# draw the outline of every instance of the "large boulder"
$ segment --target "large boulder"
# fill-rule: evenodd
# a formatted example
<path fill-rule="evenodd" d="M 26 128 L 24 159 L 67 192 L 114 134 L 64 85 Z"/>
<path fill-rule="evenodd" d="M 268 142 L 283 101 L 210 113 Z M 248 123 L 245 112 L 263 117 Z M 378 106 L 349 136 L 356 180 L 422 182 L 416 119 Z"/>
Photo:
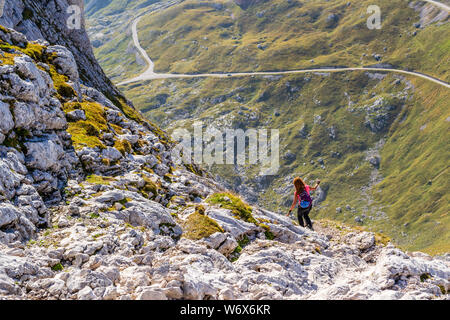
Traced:
<path fill-rule="evenodd" d="M 61 169 L 62 165 L 61 161 L 65 154 L 65 153 L 62 147 L 57 141 L 49 139 L 50 140 L 46 140 L 34 142 L 26 142 L 25 145 L 27 149 L 27 163 L 28 167 L 44 171 L 50 170 L 56 172 L 57 172 Z"/>

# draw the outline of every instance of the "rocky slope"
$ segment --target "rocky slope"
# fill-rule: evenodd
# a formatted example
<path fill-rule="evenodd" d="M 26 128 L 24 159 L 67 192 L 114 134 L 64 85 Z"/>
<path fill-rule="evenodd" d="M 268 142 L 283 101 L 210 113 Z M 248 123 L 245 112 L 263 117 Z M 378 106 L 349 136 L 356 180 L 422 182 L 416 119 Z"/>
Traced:
<path fill-rule="evenodd" d="M 205 173 L 194 167 L 175 167 L 171 158 L 171 141 L 165 134 L 146 122 L 137 114 L 127 110 L 128 116 L 97 90 L 81 83 L 76 60 L 71 52 L 63 46 L 52 46 L 28 41 L 23 34 L 1 27 L 0 32 L 0 112 L 1 116 L 0 137 L 0 299 L 301 299 L 368 299 L 372 298 L 407 299 L 446 298 L 450 280 L 450 260 L 449 256 L 433 257 L 419 253 L 407 254 L 369 233 L 324 223 L 315 225 L 322 232 L 316 233 L 296 226 L 289 218 L 246 204 L 235 195 L 228 193 Z"/>
<path fill-rule="evenodd" d="M 88 37 L 84 27 L 85 23 L 83 14 L 80 17 L 81 28 L 73 30 L 67 22 L 70 18 L 72 11 L 68 11 L 68 7 L 72 5 L 78 6 L 82 12 L 84 9 L 84 4 L 83 0 L 64 0 L 60 1 L 50 0 L 43 1 L 29 0 L 14 0 L 12 1 L 6 1 L 4 6 L 3 15 L 0 19 L 0 25 L 14 29 L 22 33 L 30 40 L 34 40 L 43 39 L 52 45 L 61 45 L 69 49 L 72 53 L 77 63 L 80 80 L 85 84 L 95 88 L 105 94 L 117 104 L 116 99 L 123 99 L 122 95 L 111 82 L 97 62 L 95 57 Z"/>

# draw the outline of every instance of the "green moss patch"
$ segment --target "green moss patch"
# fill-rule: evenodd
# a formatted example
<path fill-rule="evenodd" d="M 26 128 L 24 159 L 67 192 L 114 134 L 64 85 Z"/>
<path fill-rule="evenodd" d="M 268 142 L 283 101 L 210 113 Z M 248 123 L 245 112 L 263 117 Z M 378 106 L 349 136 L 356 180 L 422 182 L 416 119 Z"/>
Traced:
<path fill-rule="evenodd" d="M 112 177 L 95 175 L 90 175 L 88 176 L 87 176 L 85 181 L 92 184 L 103 185 L 108 185 L 112 182 L 116 181 L 116 179 Z"/>
<path fill-rule="evenodd" d="M 122 153 L 122 155 L 126 155 L 127 153 L 131 153 L 133 149 L 131 143 L 128 141 L 123 139 L 121 140 L 116 140 L 114 146 L 116 149 Z"/>
<path fill-rule="evenodd" d="M 187 218 L 184 224 L 184 237 L 193 240 L 197 240 L 208 237 L 217 232 L 225 232 L 216 221 L 207 216 L 203 214 L 198 210 L 197 210 Z"/>
<path fill-rule="evenodd" d="M 14 64 L 13 60 L 15 56 L 18 56 L 18 54 L 7 53 L 15 50 L 27 55 L 37 62 L 45 63 L 49 65 L 49 69 L 48 73 L 52 79 L 54 86 L 60 100 L 69 99 L 75 97 L 76 93 L 74 89 L 67 83 L 68 77 L 59 73 L 56 68 L 52 63 L 53 59 L 56 57 L 55 53 L 46 53 L 45 51 L 46 47 L 32 42 L 28 42 L 24 48 L 16 46 L 10 44 L 0 40 L 0 49 L 5 52 L 4 57 L 0 57 L 0 61 L 2 61 L 2 64 Z M 43 68 L 39 67 L 40 69 L 44 70 Z"/>
<path fill-rule="evenodd" d="M 210 196 L 206 201 L 211 204 L 219 205 L 224 208 L 231 210 L 235 217 L 244 221 L 258 225 L 258 223 L 252 214 L 252 208 L 247 204 L 243 200 L 237 196 L 230 193 L 217 193 Z"/>
<path fill-rule="evenodd" d="M 67 98 L 68 99 L 76 96 L 75 90 L 68 84 L 67 85 L 68 77 L 66 76 L 58 73 L 53 65 L 50 65 L 50 69 L 49 73 L 53 81 L 54 87 L 56 90 L 59 96 L 60 100 Z"/>
<path fill-rule="evenodd" d="M 143 178 L 145 182 L 145 185 L 140 189 L 140 193 L 146 198 L 150 198 L 149 193 L 151 193 L 153 194 L 152 198 L 154 198 L 158 193 L 158 191 L 161 187 L 162 186 L 158 185 L 152 181 L 149 177 L 145 176 Z"/>
<path fill-rule="evenodd" d="M 3 51 L 1 52 L 0 61 L 0 65 L 13 65 L 14 63 L 14 58 L 20 55 L 12 53 L 10 53 Z M 0 48 L 1 50 L 1 45 Z"/>
<path fill-rule="evenodd" d="M 429 273 L 425 273 L 420 275 L 420 280 L 421 282 L 425 282 L 427 280 L 432 278 L 430 274 Z"/>
<path fill-rule="evenodd" d="M 64 269 L 61 263 L 57 263 L 59 264 L 54 265 L 51 269 L 56 272 L 62 271 Z"/>
<path fill-rule="evenodd" d="M 102 133 L 110 132 L 106 120 L 105 109 L 101 104 L 90 102 L 84 102 L 80 103 L 76 102 L 77 103 L 65 103 L 63 106 L 63 110 L 67 113 L 76 109 L 80 109 L 84 111 L 86 116 L 86 120 L 80 120 L 76 122 L 70 122 L 67 130 L 72 136 L 72 141 L 75 149 L 81 149 L 84 147 L 88 147 L 93 148 L 98 147 L 102 149 L 107 148 L 101 140 Z"/>

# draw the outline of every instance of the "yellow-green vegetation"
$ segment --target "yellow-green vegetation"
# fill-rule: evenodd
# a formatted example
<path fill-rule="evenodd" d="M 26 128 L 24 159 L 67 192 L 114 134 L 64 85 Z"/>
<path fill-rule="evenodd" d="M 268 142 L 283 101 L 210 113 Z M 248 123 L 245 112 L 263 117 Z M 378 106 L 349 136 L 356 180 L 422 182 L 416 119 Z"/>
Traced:
<path fill-rule="evenodd" d="M 144 175 L 143 174 L 143 178 L 145 182 L 145 185 L 140 189 L 140 193 L 146 198 L 150 198 L 149 193 L 152 193 L 152 198 L 154 198 L 158 193 L 158 189 L 161 189 L 161 186 L 155 183 L 148 177 Z"/>
<path fill-rule="evenodd" d="M 3 63 L 8 64 L 13 64 L 13 60 L 12 62 L 13 57 L 20 55 L 17 53 L 11 53 L 11 51 L 18 51 L 23 53 L 29 56 L 36 61 L 47 61 L 47 56 L 44 56 L 44 51 L 45 47 L 34 43 L 28 42 L 24 48 L 12 45 L 4 41 L 0 40 L 0 50 L 2 50 L 2 57 L 0 57 L 3 61 L 5 59 L 9 61 Z"/>
<path fill-rule="evenodd" d="M 7 34 L 8 33 L 10 33 L 10 31 L 6 28 L 4 26 L 0 25 L 0 31 L 1 31 Z"/>
<path fill-rule="evenodd" d="M 389 204 L 386 209 L 391 221 L 395 221 L 396 226 L 402 225 L 405 233 L 411 237 L 402 237 L 398 229 L 388 224 L 382 227 L 399 245 L 410 250 L 424 250 L 429 253 L 434 254 L 450 251 L 450 227 L 449 204 L 450 174 L 448 170 L 448 162 L 450 151 L 448 147 L 450 110 L 448 102 L 450 98 L 450 90 L 417 79 L 411 79 L 412 84 L 416 87 L 415 98 L 411 100 L 391 128 L 389 134 L 389 139 L 381 153 L 381 168 L 385 179 L 375 187 L 374 197 L 382 203 Z"/>
<path fill-rule="evenodd" d="M 68 84 L 67 85 L 68 77 L 66 76 L 58 73 L 56 69 L 53 65 L 50 65 L 50 70 L 49 72 L 51 77 L 53 81 L 54 86 L 59 96 L 59 99 L 62 100 L 65 98 L 71 98 L 75 96 L 76 96 L 75 90 Z"/>
<path fill-rule="evenodd" d="M 328 219 L 321 219 L 317 221 L 325 228 L 332 228 L 338 231 L 343 235 L 347 234 L 351 232 L 355 232 L 370 231 L 367 227 L 363 226 L 357 226 L 345 224 L 341 223 L 341 222 Z M 375 242 L 378 245 L 386 246 L 388 243 L 393 242 L 391 238 L 384 234 L 379 232 L 374 232 Z"/>
<path fill-rule="evenodd" d="M 423 282 L 427 280 L 432 278 L 432 276 L 428 273 L 423 273 L 425 274 L 421 274 L 420 277 L 421 282 Z"/>
<path fill-rule="evenodd" d="M 35 43 L 29 42 L 28 42 L 25 48 L 18 49 L 20 50 L 20 51 L 29 56 L 34 60 L 44 62 L 42 61 L 47 61 L 52 62 L 50 61 L 54 58 L 53 54 L 46 55 L 44 54 L 45 48 L 44 46 Z"/>
<path fill-rule="evenodd" d="M 14 63 L 14 58 L 19 55 L 18 54 L 10 53 L 3 51 L 0 56 L 0 65 L 13 65 Z M 1 45 L 0 48 L 1 50 Z"/>
<path fill-rule="evenodd" d="M 200 176 L 202 176 L 202 172 L 201 171 L 198 167 L 197 165 L 193 164 L 184 164 L 184 166 L 188 171 Z"/>
<path fill-rule="evenodd" d="M 26 150 L 24 144 L 24 139 L 29 138 L 31 133 L 27 130 L 22 128 L 17 128 L 13 130 L 15 134 L 15 136 L 10 135 L 4 140 L 3 145 L 23 151 L 24 150 Z"/>
<path fill-rule="evenodd" d="M 131 144 L 128 140 L 122 139 L 120 140 L 116 140 L 114 146 L 114 147 L 124 155 L 127 153 L 131 153 L 133 149 Z"/>
<path fill-rule="evenodd" d="M 70 122 L 67 130 L 72 136 L 72 141 L 75 149 L 81 149 L 85 147 L 93 148 L 98 147 L 102 149 L 107 148 L 100 139 L 101 135 L 109 131 L 108 125 L 106 120 L 105 109 L 103 106 L 95 102 L 72 102 L 63 104 L 63 110 L 67 113 L 77 109 L 83 110 L 86 116 L 86 120 L 81 120 L 74 122 Z"/>
<path fill-rule="evenodd" d="M 211 204 L 219 205 L 224 208 L 231 210 L 235 218 L 240 219 L 247 222 L 257 224 L 258 226 L 258 223 L 252 214 L 252 208 L 238 196 L 227 192 L 225 193 L 216 193 L 210 196 L 206 201 Z"/>
<path fill-rule="evenodd" d="M 115 104 L 115 105 L 119 107 L 126 117 L 135 121 L 139 123 L 143 123 L 145 121 L 140 112 L 133 108 L 126 102 L 124 98 L 120 97 L 110 97 L 111 99 Z"/>
<path fill-rule="evenodd" d="M 103 233 L 98 233 L 91 236 L 93 237 L 91 238 L 95 239 L 95 240 L 104 235 Z"/>
<path fill-rule="evenodd" d="M 252 212 L 254 210 L 237 195 L 227 192 L 224 193 L 216 193 L 210 196 L 206 201 L 211 204 L 218 205 L 223 208 L 231 210 L 235 218 L 254 224 L 264 229 L 266 239 L 271 240 L 275 238 L 274 234 L 270 231 L 270 227 L 267 225 L 258 221 L 253 217 Z M 270 221 L 266 220 L 265 223 Z"/>
<path fill-rule="evenodd" d="M 238 244 L 238 245 L 235 249 L 233 253 L 236 254 L 240 254 L 244 247 L 250 243 L 250 241 L 247 235 L 244 235 L 242 238 L 237 240 Z M 237 260 L 238 257 L 234 257 L 232 260 L 232 262 L 236 260 Z"/>
<path fill-rule="evenodd" d="M 122 127 L 115 125 L 110 125 L 107 121 L 105 112 L 106 108 L 97 102 L 68 102 L 63 104 L 63 110 L 67 113 L 78 109 L 84 111 L 87 120 L 79 120 L 75 122 L 69 122 L 68 132 L 72 135 L 72 141 L 75 149 L 81 149 L 85 147 L 95 148 L 96 147 L 102 149 L 106 148 L 101 139 L 103 134 L 112 132 L 111 128 L 118 134 L 122 134 Z M 124 155 L 127 153 L 132 153 L 133 147 L 129 141 L 122 139 L 116 139 L 113 146 Z M 105 166 L 108 162 L 104 159 Z"/>
<path fill-rule="evenodd" d="M 110 125 L 113 130 L 114 130 L 116 134 L 122 135 L 123 133 L 123 128 L 115 124 L 112 123 L 108 124 Z"/>
<path fill-rule="evenodd" d="M 258 225 L 263 228 L 265 230 L 264 233 L 267 240 L 274 240 L 275 236 L 274 235 L 271 231 L 269 226 L 265 224 L 261 223 Z"/>
<path fill-rule="evenodd" d="M 70 99 L 76 96 L 76 92 L 68 83 L 68 77 L 62 74 L 58 73 L 57 68 L 53 65 L 53 61 L 56 57 L 56 53 L 45 53 L 45 47 L 40 45 L 29 42 L 25 49 L 21 49 L 21 51 L 29 56 L 36 61 L 47 63 L 49 67 L 49 75 L 51 76 L 54 86 L 54 87 L 57 92 L 59 100 Z M 44 70 L 39 66 L 40 69 Z"/>
<path fill-rule="evenodd" d="M 386 246 L 388 243 L 392 242 L 392 239 L 386 235 L 382 233 L 378 232 L 375 232 L 375 243 L 378 245 Z"/>
<path fill-rule="evenodd" d="M 92 212 L 89 216 L 89 219 L 96 219 L 100 217 L 100 215 L 99 214 L 94 212 L 93 214 Z"/>
<path fill-rule="evenodd" d="M 85 181 L 88 183 L 100 185 L 108 185 L 112 182 L 116 181 L 116 179 L 114 177 L 102 176 L 92 174 L 87 176 Z"/>
<path fill-rule="evenodd" d="M 57 263 L 59 264 L 54 265 L 51 269 L 56 272 L 62 271 L 64 268 L 61 263 Z"/>
<path fill-rule="evenodd" d="M 129 202 L 133 200 L 130 198 L 124 198 L 124 199 L 117 202 L 123 205 L 127 204 Z"/>
<path fill-rule="evenodd" d="M 143 117 L 139 110 L 137 110 L 130 106 L 124 98 L 120 96 L 113 96 L 110 94 L 106 93 L 107 98 L 111 100 L 123 113 L 126 117 L 139 123 L 145 126 L 160 139 L 160 142 L 167 145 L 173 142 L 169 136 L 158 126 Z"/>
<path fill-rule="evenodd" d="M 444 295 L 449 293 L 449 291 L 447 291 L 443 285 L 438 285 L 438 287 L 439 287 L 442 294 Z"/>
<path fill-rule="evenodd" d="M 197 206 L 195 212 L 188 216 L 188 217 L 184 223 L 184 231 L 183 236 L 189 239 L 193 240 L 197 240 L 208 237 L 213 234 L 217 232 L 225 232 L 216 221 L 209 217 L 205 215 L 205 209 L 201 206 Z"/>
<path fill-rule="evenodd" d="M 320 246 L 316 245 L 314 249 L 314 252 L 312 253 L 316 253 L 321 254 L 321 250 Z"/>

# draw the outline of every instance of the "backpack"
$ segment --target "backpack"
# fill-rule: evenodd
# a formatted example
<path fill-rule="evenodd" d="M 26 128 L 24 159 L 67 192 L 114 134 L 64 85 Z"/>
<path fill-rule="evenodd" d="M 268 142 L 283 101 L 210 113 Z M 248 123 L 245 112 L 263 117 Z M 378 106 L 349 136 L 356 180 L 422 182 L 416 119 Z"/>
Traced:
<path fill-rule="evenodd" d="M 304 191 L 299 195 L 298 194 L 299 199 L 299 203 L 300 207 L 304 209 L 308 208 L 312 205 L 312 201 L 311 197 L 307 191 L 306 190 L 302 190 Z"/>

